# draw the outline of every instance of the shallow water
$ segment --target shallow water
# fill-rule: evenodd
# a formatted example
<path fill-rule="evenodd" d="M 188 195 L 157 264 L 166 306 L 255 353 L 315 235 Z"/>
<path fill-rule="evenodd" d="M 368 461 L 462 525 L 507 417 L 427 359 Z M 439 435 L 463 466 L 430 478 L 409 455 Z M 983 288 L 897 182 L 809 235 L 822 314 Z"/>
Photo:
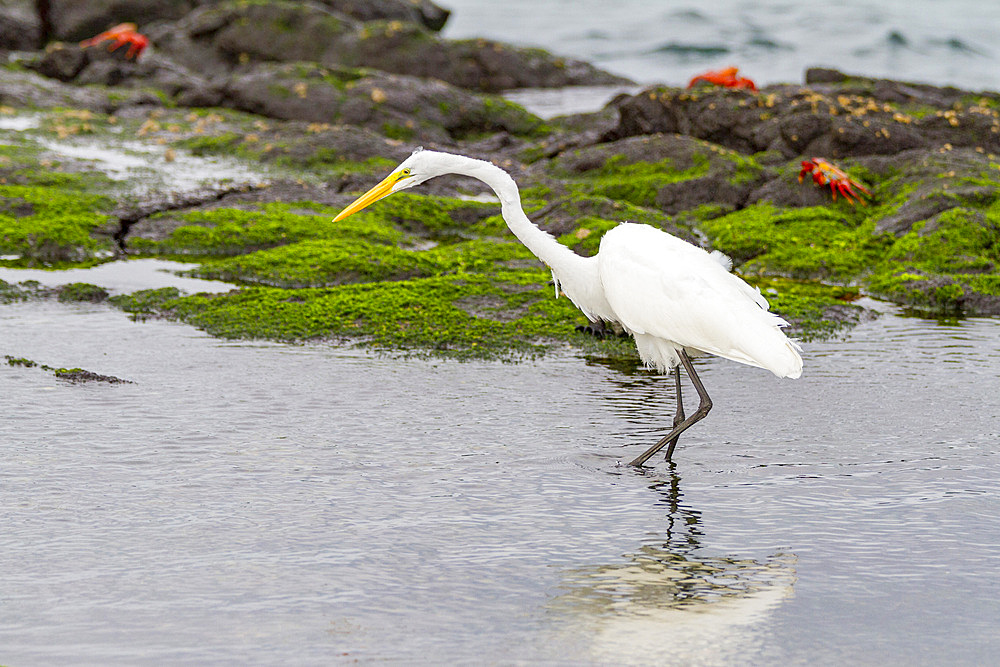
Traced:
<path fill-rule="evenodd" d="M 232 290 L 235 285 L 221 281 L 194 278 L 179 274 L 193 270 L 197 264 L 149 258 L 110 261 L 93 267 L 58 270 L 10 268 L 0 266 L 0 279 L 12 283 L 35 281 L 46 287 L 53 287 L 78 282 L 84 282 L 102 287 L 114 293 L 128 293 L 140 290 L 174 287 L 189 293 L 202 292 L 217 293 Z"/>
<path fill-rule="evenodd" d="M 201 156 L 164 145 L 129 138 L 120 128 L 113 128 L 111 133 L 100 138 L 77 137 L 53 139 L 40 129 L 43 117 L 38 113 L 28 112 L 14 115 L 0 116 L 0 142 L 41 147 L 46 159 L 75 162 L 81 169 L 99 171 L 118 183 L 121 189 L 132 195 L 146 196 L 167 191 L 183 191 L 234 184 L 256 185 L 266 180 L 266 168 L 258 163 L 252 166 L 226 156 Z"/>
<path fill-rule="evenodd" d="M 805 345 L 806 373 L 796 382 L 717 358 L 697 362 L 716 408 L 681 440 L 673 469 L 660 461 L 643 474 L 621 466 L 665 430 L 675 403 L 669 380 L 564 354 L 518 364 L 386 358 L 332 346 L 222 342 L 176 322 L 136 322 L 104 306 L 27 303 L 0 307 L 0 353 L 126 378 L 134 385 L 69 384 L 37 368 L 0 366 L 1 524 L 0 661 L 6 664 L 323 664 L 354 660 L 427 664 L 538 662 L 676 664 L 786 663 L 987 664 L 1000 650 L 999 514 L 996 487 L 1000 458 L 1000 322 L 984 319 L 945 324 L 888 315 L 855 329 L 846 340 Z"/>
<path fill-rule="evenodd" d="M 85 161 L 91 168 L 101 171 L 113 180 L 127 182 L 136 192 L 149 193 L 165 190 L 181 191 L 236 182 L 250 184 L 260 183 L 265 178 L 248 166 L 233 159 L 218 156 L 204 157 L 160 145 L 138 141 L 126 141 L 110 144 L 106 141 L 78 140 L 74 142 L 39 138 L 38 143 L 59 158 L 69 158 Z"/>

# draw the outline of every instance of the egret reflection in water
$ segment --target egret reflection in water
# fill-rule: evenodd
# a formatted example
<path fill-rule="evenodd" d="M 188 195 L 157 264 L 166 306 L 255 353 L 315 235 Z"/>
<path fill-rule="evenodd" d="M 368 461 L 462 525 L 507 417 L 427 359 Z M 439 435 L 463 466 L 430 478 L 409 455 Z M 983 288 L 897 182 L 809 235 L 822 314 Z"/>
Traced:
<path fill-rule="evenodd" d="M 705 553 L 701 545 L 702 532 L 700 512 L 680 503 L 680 478 L 673 473 L 668 480 L 654 483 L 650 488 L 663 496 L 660 504 L 668 507 L 666 532 L 613 563 L 567 570 L 561 586 L 564 592 L 553 599 L 547 608 L 559 633 L 587 638 L 589 655 L 596 660 L 612 660 L 617 663 L 648 662 L 652 657 L 680 664 L 735 659 L 750 646 L 758 643 L 766 620 L 794 591 L 796 556 L 781 552 L 759 559 Z"/>

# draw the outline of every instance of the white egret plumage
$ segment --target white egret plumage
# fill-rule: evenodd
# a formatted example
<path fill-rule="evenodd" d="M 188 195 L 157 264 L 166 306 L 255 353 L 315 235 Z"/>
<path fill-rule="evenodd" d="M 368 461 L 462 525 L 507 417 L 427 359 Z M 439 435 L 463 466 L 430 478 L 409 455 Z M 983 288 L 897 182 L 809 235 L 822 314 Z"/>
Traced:
<path fill-rule="evenodd" d="M 447 173 L 473 177 L 491 186 L 500 201 L 503 218 L 516 237 L 552 271 L 558 297 L 559 289 L 592 321 L 616 322 L 634 337 L 640 358 L 648 366 L 664 373 L 674 370 L 678 406 L 671 431 L 629 464 L 639 466 L 668 444 L 666 459 L 670 460 L 680 434 L 707 414 L 713 405 L 690 359 L 708 353 L 767 370 L 780 377 L 798 378 L 802 372 L 801 348 L 781 331 L 786 322 L 768 310 L 768 303 L 760 292 L 730 272 L 731 264 L 720 252 L 711 253 L 659 229 L 643 224 L 621 223 L 602 237 L 598 255 L 583 258 L 531 222 L 523 211 L 517 186 L 510 174 L 489 162 L 454 154 L 418 149 L 378 184 L 343 210 L 334 220 L 340 220 L 389 195 Z M 684 416 L 679 369 L 682 365 L 699 395 L 700 405 L 692 416 Z"/>

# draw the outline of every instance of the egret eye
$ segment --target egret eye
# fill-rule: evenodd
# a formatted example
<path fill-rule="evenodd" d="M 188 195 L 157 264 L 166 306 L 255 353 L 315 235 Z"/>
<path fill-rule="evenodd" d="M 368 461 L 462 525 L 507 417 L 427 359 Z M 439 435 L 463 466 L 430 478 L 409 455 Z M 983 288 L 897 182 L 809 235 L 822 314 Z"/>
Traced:
<path fill-rule="evenodd" d="M 411 172 L 410 168 L 404 168 L 399 174 L 397 178 L 398 179 L 402 179 L 410 176 Z"/>

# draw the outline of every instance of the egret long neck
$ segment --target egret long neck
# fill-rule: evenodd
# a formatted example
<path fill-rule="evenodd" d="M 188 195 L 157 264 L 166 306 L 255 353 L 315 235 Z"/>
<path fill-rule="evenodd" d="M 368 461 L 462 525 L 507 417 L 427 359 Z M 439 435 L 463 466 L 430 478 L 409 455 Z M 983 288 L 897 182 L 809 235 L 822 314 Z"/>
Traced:
<path fill-rule="evenodd" d="M 512 177 L 501 169 L 487 162 L 459 156 L 451 156 L 457 160 L 451 165 L 456 172 L 476 178 L 488 184 L 500 199 L 504 220 L 516 237 L 537 257 L 551 269 L 555 280 L 557 298 L 561 287 L 566 296 L 592 320 L 604 320 L 613 321 L 617 319 L 604 294 L 597 258 L 580 256 L 531 222 L 523 211 L 518 189 Z"/>
<path fill-rule="evenodd" d="M 532 253 L 553 270 L 561 281 L 566 281 L 571 276 L 583 270 L 580 264 L 586 260 L 559 242 L 550 234 L 540 229 L 528 219 L 523 210 L 517 185 L 511 176 L 501 169 L 487 162 L 464 157 L 461 173 L 481 180 L 492 188 L 501 202 L 502 216 L 512 232 Z"/>

